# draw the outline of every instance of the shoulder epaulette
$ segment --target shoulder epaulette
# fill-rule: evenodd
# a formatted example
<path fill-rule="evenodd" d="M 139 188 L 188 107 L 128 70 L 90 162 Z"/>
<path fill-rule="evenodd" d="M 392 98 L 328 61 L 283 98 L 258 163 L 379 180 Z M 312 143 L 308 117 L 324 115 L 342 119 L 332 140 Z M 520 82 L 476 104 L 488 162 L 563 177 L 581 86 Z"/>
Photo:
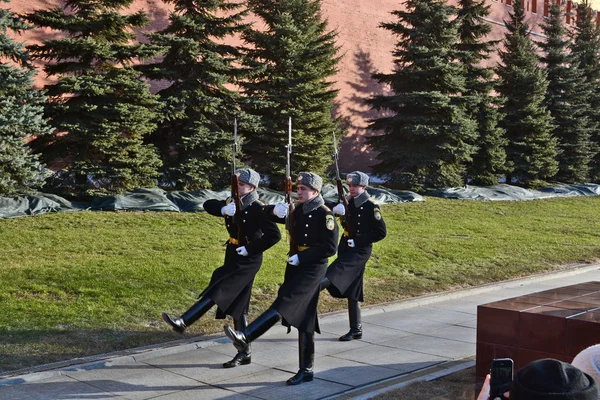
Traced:
<path fill-rule="evenodd" d="M 324 204 L 320 207 L 322 207 L 326 210 L 324 211 L 331 212 L 331 209 L 325 205 Z"/>

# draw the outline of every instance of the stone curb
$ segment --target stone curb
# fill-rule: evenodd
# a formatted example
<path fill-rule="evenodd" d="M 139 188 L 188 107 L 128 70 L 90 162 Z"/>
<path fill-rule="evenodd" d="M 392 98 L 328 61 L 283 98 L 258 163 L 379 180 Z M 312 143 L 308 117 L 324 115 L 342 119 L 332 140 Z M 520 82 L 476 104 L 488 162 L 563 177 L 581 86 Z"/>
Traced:
<path fill-rule="evenodd" d="M 0 387 L 24 383 L 29 383 L 50 378 L 66 375 L 73 372 L 93 370 L 103 368 L 135 362 L 140 362 L 151 359 L 214 346 L 230 342 L 226 336 L 211 335 L 201 339 L 195 338 L 184 341 L 179 341 L 175 343 L 162 344 L 141 349 L 136 348 L 114 354 L 106 354 L 71 360 L 33 367 L 28 370 L 33 371 L 0 379 Z M 45 369 L 44 371 L 34 372 L 39 369 Z"/>
<path fill-rule="evenodd" d="M 136 348 L 114 354 L 106 354 L 33 367 L 25 370 L 15 371 L 18 375 L 12 375 L 0 376 L 0 387 L 24 383 L 28 383 L 68 374 L 73 372 L 91 370 L 145 360 L 218 345 L 230 342 L 228 338 L 222 335 L 216 334 L 181 341 L 165 343 L 144 348 Z M 488 284 L 472 288 L 422 296 L 387 304 L 365 307 L 362 311 L 363 316 L 372 315 L 404 309 L 456 299 L 471 295 L 543 281 L 587 272 L 600 268 L 600 264 L 574 264 L 565 267 L 564 270 Z M 347 314 L 344 310 L 320 315 L 323 320 L 334 321 L 345 319 Z"/>
<path fill-rule="evenodd" d="M 475 366 L 475 360 L 470 360 L 474 357 L 469 357 L 468 361 L 462 360 L 446 362 L 404 375 L 394 377 L 353 389 L 321 399 L 322 400 L 366 400 L 393 390 L 399 389 L 415 382 L 424 381 L 431 381 L 454 373 Z"/>

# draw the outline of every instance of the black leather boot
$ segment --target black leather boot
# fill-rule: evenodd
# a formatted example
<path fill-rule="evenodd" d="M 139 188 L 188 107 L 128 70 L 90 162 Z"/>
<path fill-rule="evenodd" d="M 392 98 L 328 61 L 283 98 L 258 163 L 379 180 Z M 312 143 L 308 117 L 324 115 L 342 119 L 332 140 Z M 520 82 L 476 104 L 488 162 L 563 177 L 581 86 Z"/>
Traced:
<path fill-rule="evenodd" d="M 184 333 L 187 327 L 194 323 L 196 321 L 203 315 L 215 304 L 211 299 L 204 297 L 197 302 L 190 308 L 179 318 L 174 318 L 165 313 L 162 314 L 162 319 L 172 327 L 174 331 L 180 333 Z"/>
<path fill-rule="evenodd" d="M 348 299 L 348 308 L 350 327 L 350 331 L 344 335 L 339 338 L 340 341 L 349 341 L 354 340 L 361 339 L 363 331 L 362 330 L 361 319 L 360 302 Z"/>
<path fill-rule="evenodd" d="M 239 331 L 232 329 L 228 324 L 224 328 L 225 334 L 232 340 L 235 348 L 240 352 L 250 352 L 250 343 L 262 335 L 276 323 L 281 319 L 281 315 L 273 308 L 269 308 L 244 329 Z"/>
<path fill-rule="evenodd" d="M 325 276 L 321 282 L 320 287 L 320 289 L 321 291 L 328 288 L 332 284 L 330 280 L 326 277 Z"/>
<path fill-rule="evenodd" d="M 251 350 L 249 344 L 249 350 L 246 352 L 238 352 L 233 359 L 223 364 L 223 368 L 231 368 L 235 367 L 239 365 L 247 365 L 251 363 Z M 248 314 L 245 312 L 239 320 L 234 320 L 234 327 L 236 331 L 241 331 L 245 329 L 248 325 Z"/>
<path fill-rule="evenodd" d="M 299 332 L 299 371 L 291 378 L 285 382 L 289 385 L 298 385 L 304 382 L 308 382 L 313 380 L 314 372 L 313 374 L 314 354 L 314 334 L 305 332 Z"/>

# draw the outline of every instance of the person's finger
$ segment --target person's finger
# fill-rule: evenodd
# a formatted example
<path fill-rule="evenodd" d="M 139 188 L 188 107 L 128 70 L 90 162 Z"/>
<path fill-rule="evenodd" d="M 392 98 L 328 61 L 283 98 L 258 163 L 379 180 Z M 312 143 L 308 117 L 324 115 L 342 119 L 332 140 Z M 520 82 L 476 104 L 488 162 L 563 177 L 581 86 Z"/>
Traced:
<path fill-rule="evenodd" d="M 487 374 L 484 382 L 480 392 L 477 398 L 477 400 L 489 400 L 490 394 L 490 381 L 491 377 L 490 374 Z"/>

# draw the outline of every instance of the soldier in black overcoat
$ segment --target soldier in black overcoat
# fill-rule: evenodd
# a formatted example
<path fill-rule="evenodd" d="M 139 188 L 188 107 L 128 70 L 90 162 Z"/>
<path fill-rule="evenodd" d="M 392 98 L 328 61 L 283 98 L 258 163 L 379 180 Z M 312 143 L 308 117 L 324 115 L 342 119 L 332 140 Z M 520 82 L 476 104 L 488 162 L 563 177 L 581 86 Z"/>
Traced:
<path fill-rule="evenodd" d="M 229 315 L 233 317 L 235 326 L 241 330 L 248 325 L 248 310 L 253 282 L 256 274 L 261 266 L 264 252 L 275 244 L 282 238 L 276 223 L 265 216 L 263 209 L 264 204 L 258 200 L 257 188 L 260 180 L 259 174 L 251 169 L 241 169 L 236 172 L 238 179 L 238 190 L 240 195 L 242 232 L 245 236 L 243 240 L 237 236 L 240 231 L 234 220 L 236 209 L 235 202 L 230 198 L 224 201 L 214 199 L 208 200 L 202 205 L 209 214 L 223 218 L 229 235 L 226 245 L 224 264 L 213 272 L 209 286 L 199 295 L 200 299 L 178 319 L 163 312 L 162 317 L 176 332 L 183 333 L 187 327 L 196 321 L 216 304 L 217 308 L 216 319 L 222 319 Z M 240 352 L 230 361 L 222 364 L 226 368 L 249 364 L 251 360 L 251 348 Z"/>
<path fill-rule="evenodd" d="M 295 235 L 298 252 L 287 259 L 284 281 L 279 290 L 277 297 L 269 309 L 262 314 L 245 329 L 235 331 L 229 326 L 225 326 L 225 332 L 233 341 L 236 348 L 240 351 L 245 351 L 253 340 L 260 336 L 281 319 L 285 326 L 297 328 L 299 333 L 299 372 L 288 380 L 287 384 L 294 385 L 313 380 L 314 342 L 314 331 L 320 333 L 317 316 L 317 308 L 321 283 L 326 273 L 328 258 L 337 252 L 338 229 L 332 212 L 325 204 L 320 192 L 323 180 L 317 175 L 309 172 L 300 172 L 296 183 L 298 198 L 294 211 L 290 216 L 290 226 Z M 266 213 L 272 212 L 278 222 L 284 223 L 288 210 L 287 203 L 264 208 Z"/>
<path fill-rule="evenodd" d="M 348 211 L 343 204 L 328 204 L 333 210 L 334 214 L 340 215 L 344 231 L 339 243 L 337 259 L 328 267 L 326 275 L 321 285 L 321 289 L 327 289 L 332 296 L 338 298 L 347 298 L 350 330 L 338 339 L 342 341 L 348 341 L 362 338 L 363 331 L 361 322 L 360 303 L 364 301 L 363 288 L 363 279 L 366 263 L 371 256 L 373 243 L 382 240 L 386 235 L 386 227 L 379 206 L 371 200 L 366 188 L 368 184 L 368 176 L 358 170 L 347 175 L 347 183 L 349 187 L 350 195 L 348 201 Z"/>

